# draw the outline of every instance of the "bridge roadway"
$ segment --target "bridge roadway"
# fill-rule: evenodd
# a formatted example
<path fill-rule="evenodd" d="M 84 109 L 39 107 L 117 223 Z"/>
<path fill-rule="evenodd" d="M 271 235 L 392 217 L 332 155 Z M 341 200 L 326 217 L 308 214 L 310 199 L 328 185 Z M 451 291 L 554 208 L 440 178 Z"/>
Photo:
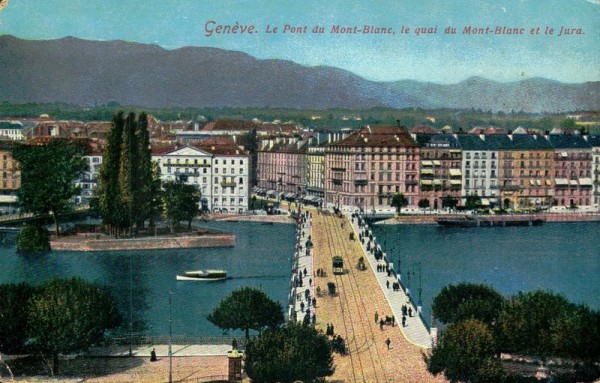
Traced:
<path fill-rule="evenodd" d="M 322 294 L 317 297 L 316 314 L 316 328 L 325 332 L 328 324 L 333 324 L 335 333 L 345 338 L 348 354 L 343 356 L 334 353 L 335 374 L 327 380 L 337 382 L 361 382 L 372 383 L 395 382 L 445 382 L 442 376 L 435 377 L 427 372 L 422 353 L 427 350 L 409 338 L 408 329 L 412 326 L 418 326 L 419 318 L 414 316 L 409 319 L 407 326 L 404 330 L 401 323 L 400 299 L 390 300 L 391 290 L 384 292 L 383 277 L 372 269 L 373 261 L 367 258 L 367 270 L 358 270 L 356 266 L 360 257 L 367 257 L 358 240 L 350 241 L 349 236 L 355 230 L 347 218 L 321 214 L 310 208 L 312 214 L 311 233 L 314 246 L 313 255 L 314 285 L 321 288 Z M 332 260 L 333 256 L 341 256 L 344 260 L 345 274 L 335 276 L 332 271 Z M 395 315 L 396 326 L 384 325 L 382 330 L 375 320 L 375 311 L 380 318 Z M 327 282 L 335 282 L 338 295 L 332 297 L 327 294 Z M 316 272 L 319 268 L 325 270 L 327 276 L 317 277 Z M 388 337 L 390 341 L 389 351 L 385 343 Z M 430 338 L 424 342 L 430 346 Z"/>

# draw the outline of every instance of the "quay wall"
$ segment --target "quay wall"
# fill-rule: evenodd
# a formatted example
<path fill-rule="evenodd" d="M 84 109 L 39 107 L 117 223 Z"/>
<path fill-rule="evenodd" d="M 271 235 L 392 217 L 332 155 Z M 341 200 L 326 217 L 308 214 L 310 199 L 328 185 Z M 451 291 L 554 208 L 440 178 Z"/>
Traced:
<path fill-rule="evenodd" d="M 403 215 L 395 217 L 382 221 L 375 222 L 374 224 L 437 224 L 436 219 L 443 218 L 457 218 L 464 217 L 464 215 L 452 214 L 433 214 L 431 215 Z M 535 214 L 535 218 L 545 218 L 547 222 L 559 223 L 560 222 L 600 222 L 600 214 L 596 213 L 549 213 L 545 214 Z M 489 216 L 492 217 L 503 217 L 524 218 L 531 217 L 530 215 L 522 214 L 511 214 L 513 215 L 499 216 Z"/>
<path fill-rule="evenodd" d="M 69 251 L 95 251 L 140 250 L 168 249 L 189 248 L 224 247 L 234 247 L 235 237 L 232 233 L 222 235 L 185 236 L 165 237 L 152 237 L 120 239 L 88 237 L 79 234 L 76 238 L 67 237 L 51 241 L 51 248 L 54 250 Z"/>

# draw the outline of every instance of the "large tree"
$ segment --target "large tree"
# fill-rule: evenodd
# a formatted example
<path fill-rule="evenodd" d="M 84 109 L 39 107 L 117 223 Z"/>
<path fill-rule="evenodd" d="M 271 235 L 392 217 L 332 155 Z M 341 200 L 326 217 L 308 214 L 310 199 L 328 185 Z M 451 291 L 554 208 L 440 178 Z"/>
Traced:
<path fill-rule="evenodd" d="M 29 320 L 28 317 L 27 303 L 35 291 L 34 287 L 24 284 L 5 284 L 0 286 L 0 352 L 7 353 L 21 353 L 25 350 L 28 337 L 27 330 Z"/>
<path fill-rule="evenodd" d="M 188 229 L 191 229 L 191 223 L 194 217 L 198 215 L 199 209 L 200 191 L 194 185 L 190 185 L 174 181 L 170 181 L 163 184 L 163 192 L 164 212 L 172 231 L 183 220 L 188 221 Z"/>
<path fill-rule="evenodd" d="M 295 381 L 314 382 L 334 373 L 332 352 L 326 337 L 311 327 L 297 323 L 288 323 L 285 327 L 269 329 L 259 336 L 251 340 L 248 344 L 245 351 L 245 366 L 248 376 L 255 382 L 269 383 L 273 382 L 290 383 Z"/>
<path fill-rule="evenodd" d="M 153 185 L 158 174 L 152 171 L 148 129 L 148 116 L 143 112 L 137 116 L 132 111 L 125 118 L 122 110 L 113 117 L 112 126 L 107 142 L 99 178 L 100 182 L 99 191 L 100 211 L 105 225 L 116 235 L 125 230 L 131 231 L 134 226 L 136 231 L 143 227 L 146 220 L 150 219 L 157 204 L 156 198 L 149 198 L 153 192 Z"/>
<path fill-rule="evenodd" d="M 60 215 L 72 209 L 72 198 L 79 192 L 75 181 L 81 172 L 85 170 L 86 166 L 83 156 L 87 147 L 82 143 L 61 139 L 57 139 L 41 145 L 24 145 L 16 146 L 12 155 L 19 161 L 21 173 L 21 187 L 18 193 L 19 200 L 25 210 L 38 215 L 50 214 L 54 221 L 56 235 L 59 236 L 59 219 Z"/>
<path fill-rule="evenodd" d="M 521 353 L 543 357 L 558 355 L 555 345 L 563 342 L 554 331 L 559 328 L 565 331 L 562 333 L 580 337 L 585 336 L 584 332 L 573 329 L 566 331 L 564 327 L 566 319 L 576 313 L 577 306 L 567 300 L 562 296 L 547 291 L 534 291 L 525 293 L 519 293 L 511 298 L 506 305 L 499 318 L 500 339 L 503 351 L 513 353 Z M 566 349 L 559 353 L 568 352 L 572 350 Z M 577 341 L 573 339 L 570 343 Z"/>
<path fill-rule="evenodd" d="M 246 338 L 249 339 L 249 330 L 261 331 L 268 327 L 275 327 L 283 323 L 283 312 L 281 304 L 272 300 L 263 291 L 250 287 L 244 287 L 233 292 L 219 303 L 212 313 L 208 315 L 207 319 L 218 327 L 225 330 L 236 329 L 244 330 Z"/>
<path fill-rule="evenodd" d="M 123 111 L 119 111 L 112 119 L 112 126 L 107 139 L 107 144 L 103 153 L 103 159 L 99 174 L 99 184 L 98 188 L 99 202 L 99 211 L 104 223 L 112 234 L 118 235 L 122 220 L 120 216 L 123 213 L 120 205 L 119 174 L 119 170 L 121 161 L 121 147 L 125 118 L 124 120 Z"/>
<path fill-rule="evenodd" d="M 433 348 L 430 354 L 425 356 L 425 360 L 428 371 L 435 375 L 442 373 L 453 383 L 457 382 L 486 383 L 500 381 L 503 374 L 500 362 L 495 356 L 497 348 L 492 332 L 488 325 L 475 319 L 467 319 L 448 326 L 441 334 L 438 342 Z"/>
<path fill-rule="evenodd" d="M 406 197 L 405 197 L 403 193 L 396 193 L 392 198 L 391 202 L 391 206 L 396 208 L 397 214 L 400 214 L 402 208 L 408 206 L 408 201 Z"/>
<path fill-rule="evenodd" d="M 53 280 L 42 285 L 29 301 L 28 310 L 29 315 L 28 332 L 32 346 L 42 354 L 53 374 L 58 373 L 58 355 L 82 351 L 99 342 L 102 338 L 106 330 L 116 327 L 120 321 L 120 316 L 112 298 L 108 293 L 97 286 L 77 278 L 63 280 Z"/>
<path fill-rule="evenodd" d="M 489 286 L 481 284 L 463 283 L 458 284 L 445 286 L 433 299 L 432 310 L 436 318 L 443 323 L 455 323 L 461 320 L 471 318 L 477 319 L 490 325 L 498 319 L 504 303 L 504 299 L 496 290 Z"/>

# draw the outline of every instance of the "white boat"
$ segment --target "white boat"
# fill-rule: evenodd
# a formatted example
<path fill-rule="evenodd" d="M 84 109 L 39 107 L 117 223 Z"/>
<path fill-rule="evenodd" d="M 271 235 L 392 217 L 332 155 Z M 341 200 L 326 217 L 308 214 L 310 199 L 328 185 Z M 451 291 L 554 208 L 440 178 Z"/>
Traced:
<path fill-rule="evenodd" d="M 178 280 L 209 281 L 214 281 L 225 280 L 227 277 L 227 271 L 223 270 L 194 270 L 190 271 L 185 271 L 183 275 L 177 275 L 176 278 Z"/>

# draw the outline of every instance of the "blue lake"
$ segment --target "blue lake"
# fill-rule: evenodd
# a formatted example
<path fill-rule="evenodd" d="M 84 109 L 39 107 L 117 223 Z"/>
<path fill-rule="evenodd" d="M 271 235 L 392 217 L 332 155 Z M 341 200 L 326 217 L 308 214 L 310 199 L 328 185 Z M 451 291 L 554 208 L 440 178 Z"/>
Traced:
<path fill-rule="evenodd" d="M 202 226 L 234 233 L 237 237 L 233 248 L 220 248 L 111 252 L 52 252 L 48 254 L 30 255 L 17 254 L 13 243 L 0 248 L 0 283 L 23 282 L 38 284 L 55 277 L 79 276 L 107 287 L 118 302 L 127 327 L 129 323 L 130 291 L 130 264 L 132 269 L 133 315 L 134 329 L 144 329 L 144 333 L 152 335 L 168 335 L 169 295 L 171 291 L 172 328 L 174 335 L 193 336 L 217 336 L 223 333 L 205 318 L 221 300 L 235 290 L 244 286 L 252 286 L 262 289 L 272 298 L 286 305 L 294 242 L 294 225 L 262 225 L 258 223 L 239 223 L 211 222 Z M 209 268 L 226 269 L 231 279 L 214 282 L 176 281 L 176 275 L 186 270 Z"/>
<path fill-rule="evenodd" d="M 434 297 L 444 286 L 461 282 L 487 283 L 506 296 L 522 291 L 528 291 L 538 289 L 554 291 L 577 303 L 584 303 L 596 310 L 600 310 L 600 223 L 548 223 L 539 227 L 447 228 L 434 225 L 409 226 L 405 225 L 373 225 L 374 234 L 396 264 L 400 261 L 403 282 L 409 285 L 413 297 L 418 301 L 418 290 L 421 285 L 424 317 L 429 319 L 431 303 Z"/>
<path fill-rule="evenodd" d="M 235 248 L 224 248 L 92 253 L 78 252 L 53 252 L 41 255 L 17 255 L 13 242 L 0 247 L 0 283 L 23 282 L 38 284 L 55 277 L 79 276 L 107 287 L 117 299 L 126 323 L 129 319 L 130 285 L 130 263 L 132 271 L 134 327 L 150 335 L 168 335 L 169 291 L 172 297 L 173 334 L 189 336 L 217 336 L 223 333 L 205 319 L 221 299 L 242 286 L 259 287 L 285 307 L 294 243 L 294 225 L 263 225 L 256 223 L 241 223 L 211 222 L 202 226 L 232 232 L 236 235 Z M 600 225 L 596 223 L 579 223 L 559 224 L 553 223 L 538 227 L 516 228 L 444 228 L 432 225 L 414 226 L 374 226 L 374 233 L 396 264 L 400 258 L 403 280 L 417 300 L 420 284 L 424 313 L 428 319 L 432 299 L 444 285 L 463 281 L 488 283 L 505 295 L 536 289 L 547 289 L 562 294 L 572 301 L 586 304 L 596 310 L 600 310 Z M 199 269 L 218 268 L 226 269 L 232 278 L 221 282 L 198 282 L 176 281 L 176 275 L 187 269 Z"/>

